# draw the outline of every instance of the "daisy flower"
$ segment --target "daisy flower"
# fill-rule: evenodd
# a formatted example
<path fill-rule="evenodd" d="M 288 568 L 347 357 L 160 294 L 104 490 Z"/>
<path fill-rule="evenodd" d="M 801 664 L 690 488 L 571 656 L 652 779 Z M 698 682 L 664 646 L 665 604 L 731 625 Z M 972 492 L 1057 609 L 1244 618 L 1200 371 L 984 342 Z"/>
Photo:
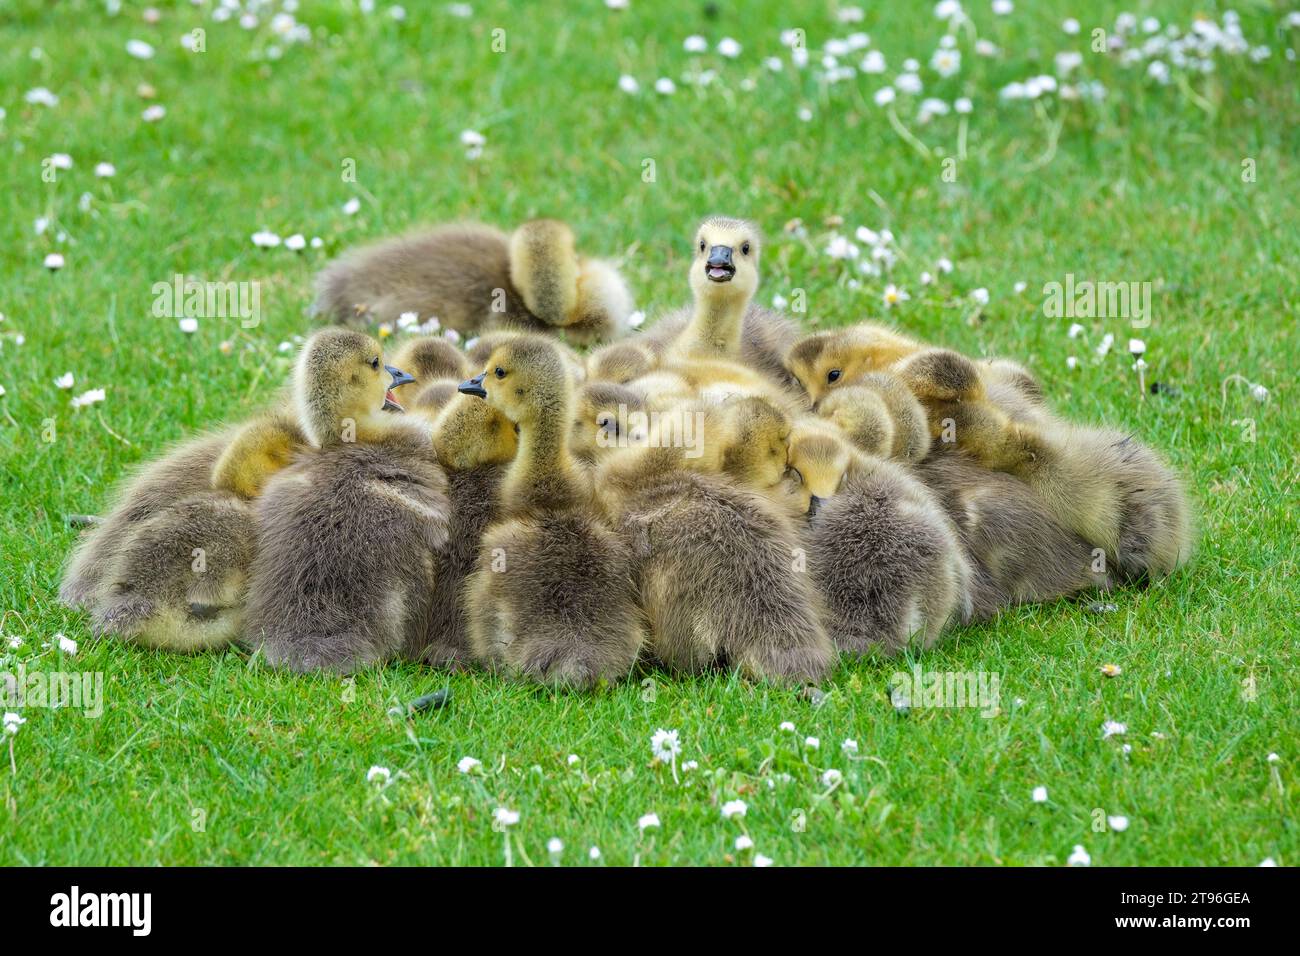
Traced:
<path fill-rule="evenodd" d="M 788 721 L 784 721 L 779 726 L 779 730 L 787 732 L 794 732 L 796 728 L 792 722 Z"/>
<path fill-rule="evenodd" d="M 877 91 L 873 97 L 874 102 L 879 106 L 885 106 L 895 102 L 897 95 L 893 87 L 886 86 Z"/>
<path fill-rule="evenodd" d="M 166 114 L 165 106 L 154 104 L 147 107 L 141 114 L 143 120 L 147 122 L 156 122 L 162 119 Z"/>
<path fill-rule="evenodd" d="M 282 241 L 280 236 L 273 232 L 266 230 L 260 230 L 252 235 L 251 239 L 254 245 L 260 248 L 273 248 L 279 246 Z"/>
<path fill-rule="evenodd" d="M 466 774 L 470 774 L 482 766 L 481 761 L 476 758 L 469 756 L 464 756 L 458 761 L 457 766 L 459 772 Z"/>
<path fill-rule="evenodd" d="M 564 844 L 559 838 L 553 837 L 547 843 L 547 849 L 549 854 L 554 857 L 559 855 L 563 852 Z"/>
<path fill-rule="evenodd" d="M 618 88 L 622 91 L 628 94 L 636 94 L 639 90 L 639 84 L 635 77 L 627 74 L 622 74 L 618 80 Z"/>
<path fill-rule="evenodd" d="M 676 85 L 672 80 L 666 77 L 663 77 L 656 80 L 654 86 L 655 91 L 663 95 L 672 95 L 676 90 Z"/>
<path fill-rule="evenodd" d="M 286 248 L 292 251 L 300 251 L 306 247 L 306 238 L 301 234 L 294 234 L 284 240 L 284 244 Z"/>
<path fill-rule="evenodd" d="M 1103 735 L 1103 739 L 1107 739 L 1112 736 L 1123 735 L 1127 733 L 1127 724 L 1120 722 L 1108 720 L 1103 723 L 1102 729 Z"/>
<path fill-rule="evenodd" d="M 747 805 L 743 800 L 737 799 L 723 803 L 721 810 L 722 816 L 726 819 L 730 819 L 734 817 L 745 817 L 747 813 Z"/>
<path fill-rule="evenodd" d="M 940 48 L 933 55 L 930 62 L 931 68 L 942 77 L 946 78 L 954 75 L 960 70 L 961 62 L 961 56 L 959 50 Z"/>
<path fill-rule="evenodd" d="M 72 388 L 75 384 L 75 378 L 73 372 L 67 372 L 55 379 L 55 384 L 57 388 L 65 390 Z"/>
<path fill-rule="evenodd" d="M 389 769 L 380 765 L 375 765 L 370 767 L 367 773 L 366 778 L 367 783 L 387 783 L 391 778 L 391 773 Z"/>
<path fill-rule="evenodd" d="M 652 753 L 655 761 L 663 763 L 672 763 L 681 751 L 681 747 L 678 730 L 666 730 L 661 728 L 655 731 L 652 736 L 651 745 Z"/>
<path fill-rule="evenodd" d="M 893 284 L 888 284 L 883 293 L 883 301 L 886 307 L 890 308 L 900 303 L 910 299 L 910 295 L 904 290 L 899 288 Z"/>
<path fill-rule="evenodd" d="M 972 291 L 971 296 L 978 305 L 988 305 L 990 296 L 987 288 L 981 287 Z"/>
<path fill-rule="evenodd" d="M 43 264 L 46 269 L 52 272 L 62 269 L 66 263 L 63 255 L 59 253 L 49 253 L 44 257 Z"/>
<path fill-rule="evenodd" d="M 3 716 L 3 728 L 5 733 L 10 736 L 15 736 L 18 732 L 22 724 L 26 723 L 26 719 L 14 712 L 6 712 Z"/>
<path fill-rule="evenodd" d="M 652 812 L 642 816 L 638 820 L 638 826 L 639 830 L 644 831 L 648 829 L 660 827 L 660 820 L 657 813 Z"/>
<path fill-rule="evenodd" d="M 197 318 L 191 317 L 181 317 L 178 322 L 179 329 L 182 333 L 191 334 L 197 332 L 199 325 Z"/>
<path fill-rule="evenodd" d="M 494 811 L 493 816 L 497 824 L 504 828 L 516 825 L 520 819 L 520 812 L 503 807 L 497 807 Z"/>
<path fill-rule="evenodd" d="M 820 739 L 814 736 L 809 736 L 805 738 L 804 744 L 806 749 L 816 751 L 820 749 Z"/>
<path fill-rule="evenodd" d="M 1119 665 L 1111 663 L 1108 663 L 1101 665 L 1100 670 L 1104 676 L 1113 678 L 1118 676 L 1123 672 Z"/>
<path fill-rule="evenodd" d="M 94 175 L 99 178 L 110 178 L 116 175 L 116 168 L 112 163 L 106 162 L 100 162 L 94 168 Z"/>
<path fill-rule="evenodd" d="M 354 215 L 360 210 L 361 206 L 360 200 L 355 196 L 346 201 L 342 207 L 343 214 L 350 216 Z"/>
<path fill-rule="evenodd" d="M 104 402 L 106 395 L 104 388 L 95 389 L 89 390 L 71 400 L 71 403 L 74 408 L 78 408 Z M 73 646 L 73 652 L 75 652 L 75 642 L 71 642 Z"/>
<path fill-rule="evenodd" d="M 752 838 L 746 834 L 742 834 L 735 839 L 734 846 L 737 851 L 745 851 L 753 848 L 754 844 Z"/>
<path fill-rule="evenodd" d="M 842 782 L 843 778 L 842 771 L 832 768 L 827 770 L 822 774 L 821 779 L 822 784 L 828 787 L 836 785 Z"/>
<path fill-rule="evenodd" d="M 739 56 L 742 51 L 741 43 L 730 37 L 725 37 L 719 41 L 717 48 L 717 52 L 721 55 L 728 58 L 735 58 Z"/>
<path fill-rule="evenodd" d="M 1107 822 L 1109 827 L 1116 832 L 1123 832 L 1127 830 L 1129 825 L 1129 821 L 1127 817 L 1122 815 L 1107 816 Z"/>
<path fill-rule="evenodd" d="M 761 854 L 756 854 L 753 859 L 752 865 L 756 867 L 765 868 L 771 866 L 773 862 L 772 859 Z"/>
<path fill-rule="evenodd" d="M 1091 863 L 1091 857 L 1081 845 L 1075 845 L 1072 852 L 1067 860 L 1067 865 L 1073 867 L 1088 867 Z"/>
<path fill-rule="evenodd" d="M 1046 786 L 1036 786 L 1031 793 L 1031 798 L 1034 803 L 1043 803 L 1047 802 L 1048 796 L 1048 792 Z"/>
<path fill-rule="evenodd" d="M 697 35 L 691 35 L 686 38 L 683 43 L 684 50 L 689 53 L 703 53 L 708 51 L 708 42 L 703 36 Z"/>
<path fill-rule="evenodd" d="M 154 47 L 145 41 L 133 38 L 127 41 L 125 47 L 127 53 L 132 57 L 143 60 L 151 59 L 155 53 Z"/>
<path fill-rule="evenodd" d="M 841 746 L 841 751 L 846 755 L 854 755 L 858 754 L 859 750 L 858 742 L 854 739 L 845 739 Z"/>

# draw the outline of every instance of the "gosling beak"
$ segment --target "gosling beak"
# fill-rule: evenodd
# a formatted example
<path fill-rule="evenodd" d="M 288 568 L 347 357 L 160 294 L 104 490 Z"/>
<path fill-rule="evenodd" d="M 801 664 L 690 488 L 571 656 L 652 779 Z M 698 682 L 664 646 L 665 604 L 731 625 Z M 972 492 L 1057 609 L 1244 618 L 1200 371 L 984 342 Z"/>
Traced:
<path fill-rule="evenodd" d="M 706 277 L 712 282 L 730 282 L 735 274 L 735 267 L 732 258 L 732 248 L 725 246 L 712 246 L 706 264 Z"/>
<path fill-rule="evenodd" d="M 486 371 L 462 383 L 458 386 L 458 392 L 463 394 L 472 395 L 481 398 L 486 398 L 487 394 L 482 384 L 486 375 Z"/>
<path fill-rule="evenodd" d="M 393 411 L 401 412 L 405 409 L 396 400 L 393 390 L 405 384 L 413 383 L 417 380 L 408 373 L 394 367 L 385 365 L 385 369 L 390 375 L 392 379 L 382 407 L 384 411 Z"/>
<path fill-rule="evenodd" d="M 816 515 L 822 504 L 823 499 L 813 495 L 810 498 L 810 502 L 807 515 L 810 518 Z"/>

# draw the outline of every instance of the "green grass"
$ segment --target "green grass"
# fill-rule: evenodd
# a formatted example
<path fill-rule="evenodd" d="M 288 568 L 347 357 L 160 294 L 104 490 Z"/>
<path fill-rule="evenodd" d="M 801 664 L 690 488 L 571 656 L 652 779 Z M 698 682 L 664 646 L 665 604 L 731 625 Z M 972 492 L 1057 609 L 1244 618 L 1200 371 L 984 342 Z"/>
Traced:
<path fill-rule="evenodd" d="M 103 672 L 107 705 L 101 719 L 32 706 L 0 767 L 0 862 L 33 864 L 272 863 L 502 863 L 505 838 L 491 827 L 496 806 L 519 810 L 512 860 L 544 863 L 552 836 L 576 864 L 597 844 L 604 864 L 749 862 L 731 848 L 742 830 L 777 864 L 1059 864 L 1081 843 L 1096 865 L 1297 862 L 1297 534 L 1295 374 L 1300 248 L 1296 65 L 1282 51 L 1300 40 L 1270 3 L 1237 1 L 1247 38 L 1273 48 L 1266 62 L 1219 56 L 1216 73 L 1163 87 L 1088 52 L 1079 71 L 1110 88 L 1103 103 L 999 103 L 995 91 L 1012 80 L 1050 71 L 1057 49 L 1085 49 L 1093 13 L 1077 38 L 1060 32 L 1064 16 L 1119 5 L 1021 1 L 1012 17 L 994 18 L 983 0 L 965 4 L 1002 54 L 979 58 L 963 33 L 961 73 L 941 81 L 926 66 L 943 28 L 927 4 L 869 5 L 864 24 L 837 25 L 831 4 L 812 3 L 799 23 L 780 1 L 722 5 L 715 21 L 697 3 L 633 1 L 629 11 L 475 0 L 469 20 L 413 3 L 403 24 L 342 1 L 302 5 L 315 37 L 266 61 L 270 32 L 209 21 L 208 9 L 162 2 L 162 24 L 143 24 L 137 4 L 112 19 L 100 3 L 20 1 L 1 10 L 0 233 L 0 447 L 3 451 L 0 603 L 4 634 L 24 639 L 0 667 Z M 342 248 L 419 223 L 465 217 L 507 224 L 541 213 L 572 219 L 585 247 L 619 257 L 647 313 L 683 302 L 687 242 L 696 220 L 714 210 L 753 217 L 770 232 L 761 299 L 806 289 L 809 328 L 881 316 L 880 279 L 852 289 L 840 264 L 823 255 L 831 217 L 895 232 L 901 256 L 890 278 L 913 296 L 889 318 L 914 333 L 974 354 L 1012 355 L 1035 368 L 1062 414 L 1132 430 L 1185 474 L 1200 509 L 1200 550 L 1191 566 L 1151 588 L 1116 591 L 1113 612 L 1088 611 L 1089 600 L 1023 607 L 962 631 L 921 660 L 926 669 L 1000 674 L 1003 710 L 991 720 L 968 708 L 894 711 L 885 692 L 893 662 L 844 662 L 826 683 L 823 701 L 725 676 L 678 680 L 651 671 L 597 696 L 555 695 L 491 678 L 394 666 L 342 680 L 275 673 L 240 651 L 181 659 L 90 638 L 85 619 L 54 600 L 61 566 L 75 538 L 62 515 L 102 509 L 110 485 L 172 440 L 255 409 L 287 374 L 279 343 L 306 332 L 312 273 Z M 871 97 L 908 55 L 921 59 L 928 95 L 975 99 L 956 182 L 896 134 Z M 151 314 L 152 284 L 177 274 L 262 282 L 262 326 L 207 318 L 192 337 Z M 1068 320 L 1043 317 L 1041 288 L 1066 276 L 1154 283 L 1153 324 L 1136 333 L 1122 319 L 1086 320 L 1083 339 L 1067 338 Z M 813 47 L 861 28 L 888 57 L 891 73 L 820 88 L 807 72 L 762 70 L 784 27 L 803 26 Z M 684 36 L 740 39 L 740 59 L 702 58 L 720 77 L 708 90 L 655 95 L 652 81 L 687 70 Z M 1141 400 L 1123 343 L 1134 333 L 1147 342 L 1148 377 L 1178 387 L 1181 397 Z M 649 737 L 658 727 L 678 729 L 693 772 L 652 764 Z M 918 126 L 909 107 L 898 114 L 930 149 L 956 153 L 957 116 Z M 256 250 L 248 237 L 259 228 L 323 237 L 318 251 Z M 387 711 L 449 682 L 452 706 L 406 722 Z M 1181 24 L 1221 4 L 1137 1 L 1141 13 Z M 1235 372 L 1271 390 L 1264 405 L 1233 384 L 1223 405 L 1219 383 Z M 457 138 L 468 127 L 488 136 L 484 157 L 467 162 Z M 168 112 L 159 124 L 141 122 L 145 81 Z M 68 152 L 76 165 L 43 183 L 41 158 Z M 1094 810 L 1130 818 L 1127 832 L 1094 832 Z M 943 255 L 957 268 L 928 289 L 917 278 Z M 21 94 L 40 84 L 61 97 L 56 108 L 25 104 Z M 123 52 L 128 37 L 152 41 L 158 56 L 141 62 Z M 207 52 L 189 54 L 176 39 L 203 24 Z M 74 411 L 70 396 L 104 386 L 105 403 Z M 60 631 L 81 643 L 73 659 L 45 646 Z M 719 805 L 738 796 L 750 807 L 744 820 L 723 820 Z M 978 322 L 969 292 L 981 286 L 992 295 Z M 1091 349 L 1106 331 L 1119 347 L 1103 361 Z M 372 764 L 394 771 L 387 788 L 365 780 Z M 1127 735 L 1102 740 L 1103 720 L 1125 721 Z M 51 276 L 41 260 L 58 248 L 68 265 Z M 621 72 L 641 81 L 635 98 L 615 88 Z M 486 774 L 458 773 L 463 755 L 482 760 Z M 828 767 L 845 775 L 831 794 L 819 779 Z M 663 826 L 640 834 L 637 818 L 652 811 Z M 356 159 L 358 183 L 341 181 L 343 159 Z M 91 175 L 101 159 L 117 165 L 112 180 Z M 858 740 L 860 761 L 839 752 L 845 737 Z M 52 383 L 67 370 L 78 378 L 72 393 Z M 490 49 L 496 27 L 506 29 L 506 53 Z M 1255 160 L 1257 181 L 1242 182 L 1242 159 Z M 809 238 L 781 232 L 797 216 Z"/>

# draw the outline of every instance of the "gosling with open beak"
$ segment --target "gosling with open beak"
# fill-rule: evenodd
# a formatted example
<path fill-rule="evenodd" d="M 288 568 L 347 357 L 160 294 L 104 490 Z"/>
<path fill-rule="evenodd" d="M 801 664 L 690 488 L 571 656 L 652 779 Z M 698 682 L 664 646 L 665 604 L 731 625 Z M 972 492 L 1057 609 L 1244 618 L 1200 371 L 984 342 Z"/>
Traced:
<path fill-rule="evenodd" d="M 397 401 L 393 390 L 405 384 L 415 383 L 416 379 L 408 373 L 389 365 L 384 365 L 385 370 L 390 374 L 392 380 L 386 393 L 382 409 L 385 411 L 404 412 L 404 407 Z"/>
<path fill-rule="evenodd" d="M 710 252 L 705 264 L 706 277 L 712 282 L 730 282 L 734 277 L 736 270 L 732 259 L 733 249 L 728 246 L 715 245 L 710 247 Z"/>

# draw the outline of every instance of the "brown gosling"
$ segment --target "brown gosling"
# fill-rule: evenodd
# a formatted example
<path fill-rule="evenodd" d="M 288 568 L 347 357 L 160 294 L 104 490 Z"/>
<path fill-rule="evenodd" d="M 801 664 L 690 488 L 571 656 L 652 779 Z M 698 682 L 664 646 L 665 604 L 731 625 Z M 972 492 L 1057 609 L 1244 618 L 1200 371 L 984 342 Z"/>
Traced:
<path fill-rule="evenodd" d="M 482 398 L 519 428 L 519 449 L 499 488 L 497 517 L 483 536 L 478 563 L 465 589 L 471 646 L 480 661 L 516 676 L 550 686 L 587 689 L 628 676 L 644 643 L 644 625 L 634 597 L 629 546 L 596 515 L 590 478 L 568 449 L 573 419 L 572 384 L 565 360 L 554 344 L 540 337 L 517 337 L 502 344 L 489 356 L 485 371 L 461 385 L 464 392 Z"/>
<path fill-rule="evenodd" d="M 930 648 L 951 624 L 969 619 L 971 570 L 961 546 L 957 530 L 932 493 L 898 463 L 862 454 L 834 428 L 812 419 L 797 424 L 790 438 L 790 465 L 802 480 L 810 513 L 804 534 L 808 572 L 825 602 L 828 630 L 838 650 L 856 655 L 878 650 L 889 655 L 908 648 Z"/>
<path fill-rule="evenodd" d="M 801 566 L 803 549 L 796 525 L 797 509 L 783 490 L 789 422 L 780 410 L 760 398 L 745 398 L 719 405 L 711 402 L 683 405 L 672 413 L 691 426 L 658 424 L 643 447 L 618 452 L 599 465 L 596 481 L 600 507 L 634 544 L 640 600 L 650 625 L 650 652 L 674 672 L 697 673 L 719 666 L 735 668 L 751 679 L 790 683 L 822 680 L 835 661 L 835 650 L 822 625 L 822 606 L 811 578 Z"/>
<path fill-rule="evenodd" d="M 257 503 L 259 535 L 249 583 L 246 636 L 271 664 L 302 671 L 324 669 L 344 672 L 396 657 L 426 642 L 425 622 L 436 586 L 434 567 L 446 544 L 450 520 L 446 478 L 430 445 L 430 422 L 401 414 L 393 389 L 412 380 L 406 373 L 384 364 L 379 342 L 358 332 L 335 328 L 315 333 L 304 346 L 295 369 L 294 386 L 300 422 L 313 449 L 270 479 Z"/>
<path fill-rule="evenodd" d="M 588 344 L 620 337 L 628 331 L 628 318 L 634 310 L 633 299 L 618 269 L 606 262 L 577 255 L 573 233 L 566 224 L 551 219 L 526 222 L 509 235 L 479 223 L 444 225 L 356 249 L 330 264 L 317 279 L 316 312 L 332 321 L 352 324 L 391 323 L 404 313 L 415 313 L 423 318 L 437 317 L 443 326 L 470 336 L 494 329 L 546 332 L 562 330 L 571 341 Z"/>

